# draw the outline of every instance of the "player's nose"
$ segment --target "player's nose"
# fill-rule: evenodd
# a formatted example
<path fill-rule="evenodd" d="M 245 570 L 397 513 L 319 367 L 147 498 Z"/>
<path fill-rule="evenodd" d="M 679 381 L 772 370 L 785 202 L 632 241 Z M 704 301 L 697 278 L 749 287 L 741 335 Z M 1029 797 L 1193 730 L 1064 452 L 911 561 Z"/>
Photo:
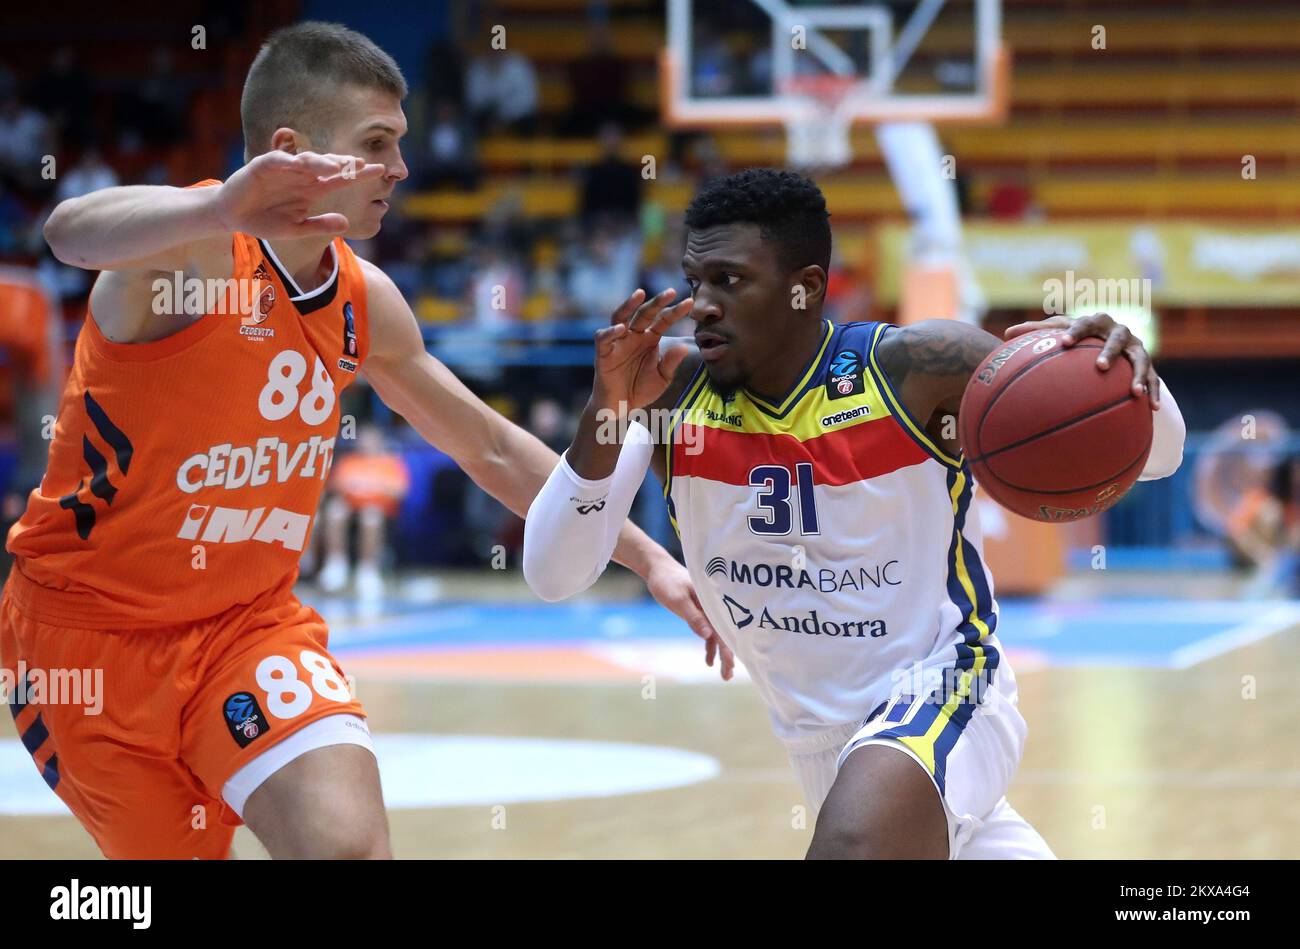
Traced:
<path fill-rule="evenodd" d="M 722 317 L 722 312 L 717 302 L 711 298 L 702 286 L 694 295 L 695 302 L 689 316 L 700 324 L 714 322 Z"/>
<path fill-rule="evenodd" d="M 386 172 L 385 177 L 395 183 L 403 180 L 407 178 L 409 173 L 407 166 L 403 158 L 399 154 L 394 161 L 386 163 Z"/>

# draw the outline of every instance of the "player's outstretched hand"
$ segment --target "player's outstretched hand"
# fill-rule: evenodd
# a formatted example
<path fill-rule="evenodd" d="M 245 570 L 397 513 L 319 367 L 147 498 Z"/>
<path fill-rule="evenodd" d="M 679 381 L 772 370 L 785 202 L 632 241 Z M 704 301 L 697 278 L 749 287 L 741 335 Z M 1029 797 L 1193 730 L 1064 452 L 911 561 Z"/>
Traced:
<path fill-rule="evenodd" d="M 375 181 L 385 173 L 385 165 L 362 162 L 356 157 L 308 152 L 296 154 L 276 150 L 258 156 L 236 172 L 220 186 L 215 209 L 223 229 L 246 233 L 268 240 L 344 233 L 349 226 L 348 218 L 338 213 L 311 213 L 325 195 L 337 189 Z"/>
<path fill-rule="evenodd" d="M 720 675 L 725 682 L 734 676 L 734 655 L 718 635 L 706 617 L 695 593 L 686 568 L 669 556 L 664 556 L 649 571 L 645 579 L 649 590 L 657 602 L 680 617 L 706 644 L 706 664 L 712 668 L 715 656 L 720 657 Z"/>
<path fill-rule="evenodd" d="M 670 306 L 677 292 L 670 288 L 647 300 L 645 290 L 638 289 L 613 313 L 610 326 L 597 331 L 595 338 L 596 355 L 593 394 L 598 405 L 612 410 L 641 408 L 655 401 L 667 388 L 676 370 L 689 351 L 685 343 L 672 344 L 661 350 L 660 343 L 666 330 L 690 312 L 694 302 L 692 297 Z"/>
<path fill-rule="evenodd" d="M 1089 337 L 1101 338 L 1106 341 L 1097 359 L 1097 365 L 1103 371 L 1107 370 L 1116 355 L 1123 354 L 1133 365 L 1133 391 L 1135 395 L 1147 395 L 1153 410 L 1159 410 L 1160 381 L 1142 341 L 1127 328 L 1106 314 L 1100 313 L 1075 319 L 1065 316 L 1057 316 L 1046 320 L 1021 323 L 1008 328 L 1003 336 L 1008 339 L 1037 330 L 1050 329 L 1064 329 L 1069 331 L 1060 344 L 1067 348 L 1077 341 Z"/>

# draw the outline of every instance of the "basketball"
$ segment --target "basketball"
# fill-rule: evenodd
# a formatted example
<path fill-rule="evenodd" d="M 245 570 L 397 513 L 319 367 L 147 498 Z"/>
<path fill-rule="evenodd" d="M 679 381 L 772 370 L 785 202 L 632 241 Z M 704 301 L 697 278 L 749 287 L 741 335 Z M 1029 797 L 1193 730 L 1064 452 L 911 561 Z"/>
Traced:
<path fill-rule="evenodd" d="M 975 372 L 963 395 L 959 417 L 959 437 L 976 481 L 996 502 L 1017 514 L 1040 521 L 1066 522 L 1094 515 L 1112 507 L 1131 487 L 1143 469 L 1152 443 L 1152 412 L 1146 397 L 1132 394 L 1133 364 L 1118 356 L 1104 372 L 1095 363 L 1104 343 L 1098 339 L 1084 339 L 1065 349 L 1060 345 L 1064 330 L 1043 330 L 1017 337 L 988 356 Z"/>

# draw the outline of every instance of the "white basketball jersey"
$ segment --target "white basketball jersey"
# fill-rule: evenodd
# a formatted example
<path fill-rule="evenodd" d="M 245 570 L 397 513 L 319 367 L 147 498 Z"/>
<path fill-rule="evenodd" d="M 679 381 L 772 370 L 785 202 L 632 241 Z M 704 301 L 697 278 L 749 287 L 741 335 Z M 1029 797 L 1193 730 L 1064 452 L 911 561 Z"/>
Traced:
<path fill-rule="evenodd" d="M 982 556 L 978 516 L 971 508 L 973 483 L 962 461 L 946 454 L 907 413 L 874 357 L 879 340 L 894 327 L 880 323 L 826 324 L 823 345 L 793 391 L 778 406 L 742 389 L 727 402 L 711 388 L 703 367 L 684 392 L 668 446 L 666 495 L 693 581 L 708 618 L 746 667 L 769 707 L 777 736 L 792 740 L 871 716 L 894 694 L 917 695 L 942 687 L 946 697 L 976 681 L 988 683 L 1002 656 L 996 639 L 997 607 Z"/>

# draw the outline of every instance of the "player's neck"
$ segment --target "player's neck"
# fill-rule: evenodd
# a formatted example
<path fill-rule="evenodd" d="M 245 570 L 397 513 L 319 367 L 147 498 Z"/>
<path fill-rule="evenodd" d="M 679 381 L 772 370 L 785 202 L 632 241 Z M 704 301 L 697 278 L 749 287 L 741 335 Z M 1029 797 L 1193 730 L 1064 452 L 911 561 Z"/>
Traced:
<path fill-rule="evenodd" d="M 267 241 L 280 265 L 288 272 L 303 293 L 309 293 L 319 287 L 330 278 L 333 268 L 333 261 L 329 249 L 332 239 L 325 237 L 312 237 L 294 240 Z"/>
<path fill-rule="evenodd" d="M 825 332 L 825 322 L 821 317 L 805 326 L 801 326 L 797 332 L 791 336 L 777 363 L 766 370 L 755 373 L 746 387 L 750 392 L 776 405 L 785 399 L 806 372 L 823 344 Z"/>

